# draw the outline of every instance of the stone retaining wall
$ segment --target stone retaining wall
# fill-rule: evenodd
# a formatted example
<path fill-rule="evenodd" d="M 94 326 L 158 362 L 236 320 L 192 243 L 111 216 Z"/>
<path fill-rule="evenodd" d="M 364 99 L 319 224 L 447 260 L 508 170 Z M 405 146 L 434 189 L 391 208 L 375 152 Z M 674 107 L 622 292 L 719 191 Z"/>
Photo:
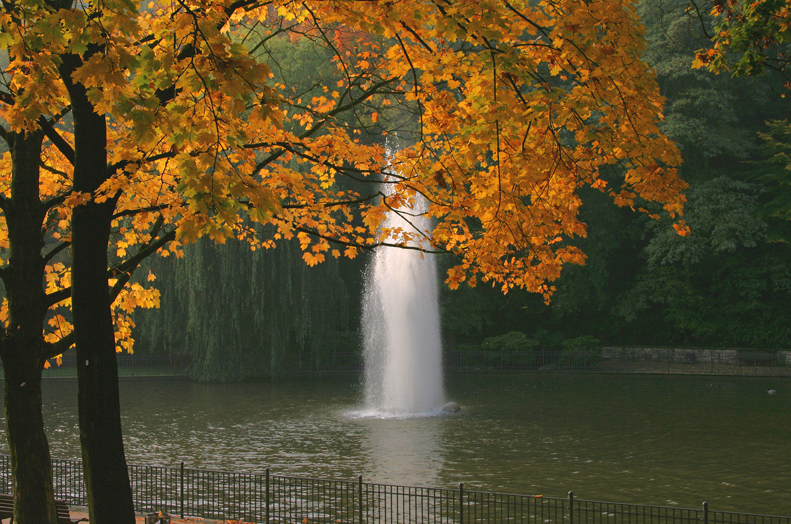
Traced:
<path fill-rule="evenodd" d="M 601 350 L 603 359 L 650 362 L 699 363 L 705 362 L 709 363 L 731 365 L 743 365 L 748 364 L 753 360 L 757 363 L 770 360 L 775 361 L 775 365 L 791 366 L 791 351 L 779 351 L 775 353 L 747 352 L 740 353 L 738 349 L 698 349 L 635 347 L 624 348 L 614 347 L 606 347 Z"/>

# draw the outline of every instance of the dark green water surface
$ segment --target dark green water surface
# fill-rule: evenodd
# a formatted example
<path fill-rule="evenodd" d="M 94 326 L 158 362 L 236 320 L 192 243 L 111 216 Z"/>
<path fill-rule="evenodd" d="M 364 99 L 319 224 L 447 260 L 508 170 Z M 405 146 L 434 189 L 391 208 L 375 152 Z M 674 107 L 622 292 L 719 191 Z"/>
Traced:
<path fill-rule="evenodd" d="M 451 488 L 464 481 L 466 488 L 564 497 L 570 489 L 579 498 L 668 506 L 697 507 L 706 499 L 712 509 L 791 515 L 791 382 L 787 379 L 740 377 L 541 375 L 456 375 L 447 378 L 446 396 L 463 406 L 459 414 L 407 419 L 366 418 L 358 416 L 361 392 L 354 378 L 297 379 L 273 383 L 210 385 L 170 379 L 121 381 L 124 432 L 128 459 L 133 464 L 170 465 L 240 471 L 260 471 L 269 466 L 273 474 L 349 478 L 361 474 L 366 481 Z M 76 406 L 76 380 L 45 381 L 45 418 L 54 458 L 79 458 Z"/>

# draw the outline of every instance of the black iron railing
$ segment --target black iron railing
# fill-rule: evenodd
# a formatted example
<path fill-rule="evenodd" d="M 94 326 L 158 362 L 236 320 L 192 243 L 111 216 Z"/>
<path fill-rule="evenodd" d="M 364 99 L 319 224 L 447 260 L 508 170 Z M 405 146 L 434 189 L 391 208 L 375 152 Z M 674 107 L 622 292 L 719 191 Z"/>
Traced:
<path fill-rule="evenodd" d="M 188 357 L 162 356 L 124 355 L 116 355 L 119 378 L 170 376 L 179 376 L 187 374 L 190 361 Z M 75 378 L 77 374 L 77 368 L 76 355 L 64 355 L 59 366 L 54 359 L 49 360 L 50 366 L 42 371 L 42 378 Z"/>
<path fill-rule="evenodd" d="M 443 357 L 445 371 L 451 373 L 527 372 L 550 373 L 615 373 L 736 375 L 749 376 L 791 376 L 791 351 L 757 352 L 750 350 L 647 348 L 604 348 L 590 351 L 569 351 L 532 349 L 525 351 L 495 351 L 445 350 Z M 188 376 L 190 361 L 189 357 L 117 355 L 119 377 Z M 319 361 L 287 362 L 278 370 L 279 375 L 359 373 L 363 370 L 362 354 L 355 352 L 339 352 Z M 53 361 L 51 366 L 43 371 L 42 378 L 73 378 L 77 376 L 76 360 L 73 354 L 63 357 L 60 367 Z"/>
<path fill-rule="evenodd" d="M 267 524 L 303 523 L 316 524 L 671 524 L 791 524 L 791 516 L 765 515 L 711 510 L 705 502 L 697 509 L 630 504 L 579 499 L 572 495 L 560 498 L 465 490 L 462 483 L 456 489 L 403 486 L 363 482 L 362 476 L 352 480 L 335 480 L 271 475 L 268 469 L 263 473 L 241 473 L 185 468 L 183 462 L 179 468 L 129 465 L 135 508 L 140 513 L 160 511 L 174 515 L 237 520 Z M 74 506 L 86 506 L 81 461 L 55 459 L 53 463 L 55 496 Z M 9 456 L 0 454 L 0 491 L 10 494 L 12 488 Z"/>
<path fill-rule="evenodd" d="M 511 372 L 523 372 L 620 373 L 675 374 L 738 375 L 757 376 L 782 376 L 791 377 L 791 351 L 757 352 L 748 350 L 653 348 L 605 348 L 596 350 L 578 351 L 546 350 L 534 349 L 523 351 L 500 352 L 463 350 L 459 351 L 445 351 L 444 356 L 444 369 L 450 373 Z"/>

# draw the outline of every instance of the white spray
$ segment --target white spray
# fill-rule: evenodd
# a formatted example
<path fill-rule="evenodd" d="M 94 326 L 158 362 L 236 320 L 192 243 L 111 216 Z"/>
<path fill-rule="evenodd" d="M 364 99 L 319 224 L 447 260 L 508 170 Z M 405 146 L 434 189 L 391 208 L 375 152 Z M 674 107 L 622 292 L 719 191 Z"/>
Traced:
<path fill-rule="evenodd" d="M 383 416 L 404 416 L 429 413 L 438 410 L 443 404 L 442 348 L 439 321 L 437 270 L 433 255 L 421 255 L 421 251 L 380 246 L 376 251 L 372 263 L 367 270 L 363 309 L 366 409 Z M 407 231 L 426 231 L 431 229 L 430 221 L 420 215 L 426 208 L 425 200 L 418 195 L 413 209 L 402 209 L 408 220 L 393 212 L 387 213 L 384 228 L 401 228 Z"/>

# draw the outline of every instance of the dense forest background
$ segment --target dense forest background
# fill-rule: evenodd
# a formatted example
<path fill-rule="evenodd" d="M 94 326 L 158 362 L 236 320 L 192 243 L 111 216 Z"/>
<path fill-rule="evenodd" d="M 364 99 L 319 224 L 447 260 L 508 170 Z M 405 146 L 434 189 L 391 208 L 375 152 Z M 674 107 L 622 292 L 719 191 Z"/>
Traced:
<path fill-rule="evenodd" d="M 773 75 L 741 78 L 690 68 L 696 51 L 708 45 L 700 19 L 685 11 L 686 3 L 643 0 L 639 10 L 647 29 L 646 58 L 655 70 L 666 102 L 663 130 L 683 151 L 682 177 L 690 183 L 685 218 L 692 234 L 682 238 L 665 222 L 613 205 L 608 195 L 592 190 L 583 194 L 582 216 L 588 225 L 588 237 L 577 243 L 588 257 L 586 266 L 566 266 L 551 303 L 545 305 L 542 297 L 515 290 L 506 295 L 486 285 L 441 292 L 444 345 L 451 349 L 523 347 L 561 348 L 571 345 L 633 345 L 778 349 L 791 347 L 791 182 L 783 155 L 791 143 L 787 125 L 790 91 Z M 298 245 L 284 243 L 274 250 L 254 251 L 239 243 L 188 245 L 185 259 L 157 258 L 148 262 L 162 292 L 161 309 L 137 313 L 136 350 L 144 354 L 190 355 L 196 379 L 225 381 L 277 374 L 289 363 L 321 362 L 330 354 L 360 351 L 359 323 L 366 255 L 353 260 L 331 260 L 312 269 L 304 265 Z M 274 68 L 281 80 L 297 85 L 310 85 L 320 75 L 333 75 L 321 48 L 289 42 L 269 51 L 282 57 Z M 440 257 L 440 267 L 450 263 Z"/>

